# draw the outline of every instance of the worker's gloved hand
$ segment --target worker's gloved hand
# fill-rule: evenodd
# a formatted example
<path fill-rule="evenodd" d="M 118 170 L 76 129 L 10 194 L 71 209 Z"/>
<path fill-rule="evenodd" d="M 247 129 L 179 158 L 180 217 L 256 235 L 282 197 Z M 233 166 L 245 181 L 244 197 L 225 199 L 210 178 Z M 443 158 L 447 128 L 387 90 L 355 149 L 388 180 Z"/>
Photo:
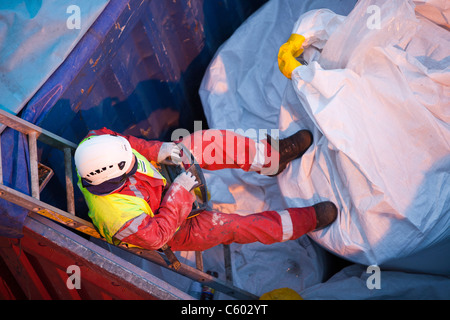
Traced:
<path fill-rule="evenodd" d="M 291 79 L 291 75 L 294 69 L 301 65 L 299 61 L 295 59 L 304 51 L 302 45 L 306 38 L 301 35 L 293 33 L 290 37 L 287 42 L 282 45 L 279 50 L 278 57 L 278 63 L 280 71 L 289 79 Z"/>
<path fill-rule="evenodd" d="M 198 183 L 198 182 L 195 176 L 190 172 L 184 172 L 182 173 L 176 177 L 173 183 L 176 183 L 184 187 L 187 191 L 191 191 Z"/>
<path fill-rule="evenodd" d="M 158 156 L 157 160 L 159 163 L 172 164 L 177 164 L 181 163 L 181 150 L 179 146 L 174 143 L 164 142 L 166 143 L 163 143 L 158 154 Z"/>

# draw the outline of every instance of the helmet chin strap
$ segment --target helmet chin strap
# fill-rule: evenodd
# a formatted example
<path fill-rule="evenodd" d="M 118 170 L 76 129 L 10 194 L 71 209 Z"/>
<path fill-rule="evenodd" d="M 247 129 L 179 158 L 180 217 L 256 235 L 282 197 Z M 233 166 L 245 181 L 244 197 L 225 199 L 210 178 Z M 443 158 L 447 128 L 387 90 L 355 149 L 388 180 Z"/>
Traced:
<path fill-rule="evenodd" d="M 95 195 L 106 195 L 111 193 L 121 188 L 125 183 L 128 178 L 136 173 L 138 165 L 134 155 L 134 164 L 132 168 L 127 172 L 120 176 L 106 181 L 98 185 L 93 185 L 88 182 L 82 178 L 82 186 L 88 190 L 91 193 Z"/>

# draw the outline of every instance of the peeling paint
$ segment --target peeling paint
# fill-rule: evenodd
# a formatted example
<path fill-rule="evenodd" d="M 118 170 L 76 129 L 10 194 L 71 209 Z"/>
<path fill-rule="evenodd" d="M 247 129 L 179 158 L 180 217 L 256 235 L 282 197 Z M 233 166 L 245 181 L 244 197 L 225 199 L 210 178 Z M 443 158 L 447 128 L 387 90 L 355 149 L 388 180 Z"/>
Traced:
<path fill-rule="evenodd" d="M 94 68 L 96 66 L 100 59 L 102 55 L 101 55 L 96 59 L 95 63 L 92 58 L 89 60 L 89 64 L 90 63 L 92 68 Z"/>
<path fill-rule="evenodd" d="M 212 221 L 213 225 L 222 225 L 220 226 L 224 225 L 224 222 L 217 213 L 214 212 L 213 214 Z"/>

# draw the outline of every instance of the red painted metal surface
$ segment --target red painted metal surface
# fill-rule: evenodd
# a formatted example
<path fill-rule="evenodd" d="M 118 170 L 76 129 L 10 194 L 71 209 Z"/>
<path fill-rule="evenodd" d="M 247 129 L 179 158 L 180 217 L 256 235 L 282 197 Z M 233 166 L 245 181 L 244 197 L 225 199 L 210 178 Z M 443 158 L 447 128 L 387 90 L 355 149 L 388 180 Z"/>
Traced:
<path fill-rule="evenodd" d="M 0 299 L 5 300 L 109 300 L 113 299 L 128 300 L 182 299 L 188 297 L 167 284 L 154 277 L 115 257 L 109 256 L 110 253 L 92 244 L 87 246 L 79 239 L 84 239 L 59 226 L 49 222 L 44 218 L 38 217 L 36 221 L 29 217 L 24 232 L 24 237 L 20 239 L 15 239 L 0 237 Z M 79 288 L 73 288 L 72 272 L 67 270 L 69 266 L 79 266 L 80 284 Z"/>
<path fill-rule="evenodd" d="M 65 249 L 57 246 L 44 238 L 39 236 L 28 229 L 25 229 L 25 237 L 20 240 L 0 237 L 0 254 L 2 261 L 0 261 L 1 274 L 0 293 L 2 299 L 10 299 L 55 300 L 62 299 L 66 300 L 115 299 L 155 299 L 155 297 L 148 294 L 135 287 L 130 286 L 125 281 L 94 267 L 85 260 L 79 257 L 75 257 Z M 67 273 L 67 268 L 72 265 L 80 266 L 81 282 L 80 289 L 68 289 L 67 282 L 72 273 Z M 9 272 L 5 272 L 7 267 Z"/>

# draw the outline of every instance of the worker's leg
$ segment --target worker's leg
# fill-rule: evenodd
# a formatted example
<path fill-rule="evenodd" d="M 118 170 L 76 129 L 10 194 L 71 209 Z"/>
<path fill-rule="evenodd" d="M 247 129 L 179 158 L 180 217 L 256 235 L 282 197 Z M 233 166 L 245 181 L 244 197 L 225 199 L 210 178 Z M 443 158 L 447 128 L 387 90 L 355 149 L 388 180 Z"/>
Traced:
<path fill-rule="evenodd" d="M 245 171 L 253 171 L 262 173 L 274 171 L 278 168 L 279 160 L 279 155 L 277 151 L 268 144 L 265 138 L 260 141 L 256 141 L 232 131 L 211 129 L 209 130 L 199 130 L 188 136 L 184 137 L 181 141 L 191 152 L 202 168 L 210 170 L 216 170 L 230 168 L 232 169 L 239 168 Z"/>
<path fill-rule="evenodd" d="M 315 229 L 317 225 L 315 209 L 312 207 L 297 208 L 280 211 L 270 211 L 244 216 L 236 214 L 227 214 L 209 211 L 205 211 L 193 218 L 186 220 L 173 238 L 168 244 L 174 251 L 202 251 L 220 244 L 229 244 L 233 242 L 242 244 L 256 242 L 268 244 L 296 239 L 305 234 Z"/>

